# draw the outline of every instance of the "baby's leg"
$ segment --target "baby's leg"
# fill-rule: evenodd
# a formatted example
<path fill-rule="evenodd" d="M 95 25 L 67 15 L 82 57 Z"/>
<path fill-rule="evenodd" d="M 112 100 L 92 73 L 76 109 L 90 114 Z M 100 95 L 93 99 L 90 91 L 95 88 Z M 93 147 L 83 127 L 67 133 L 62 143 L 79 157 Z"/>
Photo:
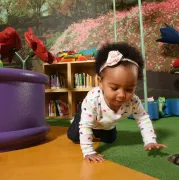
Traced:
<path fill-rule="evenodd" d="M 103 130 L 99 129 L 101 130 L 93 129 L 93 133 L 96 138 L 100 138 L 100 141 L 106 143 L 112 143 L 116 140 L 117 134 L 116 127 L 110 130 Z"/>
<path fill-rule="evenodd" d="M 81 117 L 81 104 L 80 104 L 78 109 L 76 113 L 73 121 L 67 132 L 67 137 L 72 141 L 75 143 L 79 143 L 80 142 L 79 137 L 79 124 Z"/>

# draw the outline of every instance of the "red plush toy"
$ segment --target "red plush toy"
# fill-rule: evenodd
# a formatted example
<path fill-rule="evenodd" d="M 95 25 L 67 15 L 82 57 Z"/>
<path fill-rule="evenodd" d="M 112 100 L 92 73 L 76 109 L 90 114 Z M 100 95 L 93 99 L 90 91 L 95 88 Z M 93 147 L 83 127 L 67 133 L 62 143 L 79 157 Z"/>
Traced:
<path fill-rule="evenodd" d="M 41 60 L 50 64 L 55 60 L 55 57 L 51 54 L 53 53 L 48 52 L 48 51 L 43 42 L 44 41 L 41 41 L 38 37 L 34 35 L 32 28 L 29 28 L 27 33 L 26 31 L 24 34 L 26 40 L 28 44 L 33 50 L 33 51 L 37 57 L 39 57 Z"/>
<path fill-rule="evenodd" d="M 179 59 L 178 59 L 174 61 L 173 66 L 175 68 L 179 68 Z"/>
<path fill-rule="evenodd" d="M 1 32 L 0 33 L 0 50 L 1 58 L 3 59 L 8 58 L 10 63 L 11 61 L 12 63 L 12 59 L 15 53 L 16 50 L 16 52 L 19 51 L 22 47 L 22 43 L 18 33 L 16 32 L 14 28 L 10 27 L 7 28 Z"/>

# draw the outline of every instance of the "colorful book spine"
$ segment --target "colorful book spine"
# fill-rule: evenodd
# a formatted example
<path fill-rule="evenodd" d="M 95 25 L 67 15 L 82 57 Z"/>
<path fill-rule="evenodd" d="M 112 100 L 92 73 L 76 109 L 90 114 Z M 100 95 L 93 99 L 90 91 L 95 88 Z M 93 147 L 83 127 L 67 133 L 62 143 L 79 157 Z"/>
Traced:
<path fill-rule="evenodd" d="M 76 73 L 75 76 L 75 88 L 79 88 L 79 82 L 78 73 Z"/>
<path fill-rule="evenodd" d="M 51 100 L 48 105 L 48 109 L 49 113 L 48 111 L 48 116 L 51 117 L 61 116 L 68 115 L 69 113 L 69 109 L 68 104 L 67 104 L 61 100 Z"/>
<path fill-rule="evenodd" d="M 74 84 L 75 88 L 86 88 L 94 86 L 93 85 L 93 80 L 92 76 L 88 75 L 90 74 L 80 73 L 81 74 L 76 73 L 74 76 Z"/>
<path fill-rule="evenodd" d="M 58 73 L 55 75 L 50 75 L 49 77 L 50 81 L 50 85 L 51 89 L 54 89 L 65 88 L 65 76 L 62 74 Z"/>
<path fill-rule="evenodd" d="M 56 79 L 56 88 L 59 89 L 59 78 L 57 74 Z"/>

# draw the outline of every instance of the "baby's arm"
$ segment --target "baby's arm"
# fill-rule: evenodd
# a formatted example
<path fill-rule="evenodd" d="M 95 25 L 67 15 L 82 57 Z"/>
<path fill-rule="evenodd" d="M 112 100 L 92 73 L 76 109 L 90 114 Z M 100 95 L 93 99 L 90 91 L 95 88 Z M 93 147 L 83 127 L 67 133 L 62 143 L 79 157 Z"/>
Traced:
<path fill-rule="evenodd" d="M 157 143 L 156 140 L 156 135 L 153 128 L 152 121 L 150 119 L 148 114 L 146 113 L 140 100 L 136 95 L 133 99 L 133 115 L 137 122 L 139 129 L 140 127 L 142 138 L 143 136 L 144 146 L 150 143 Z"/>
<path fill-rule="evenodd" d="M 80 143 L 82 151 L 84 156 L 88 161 L 89 162 L 93 161 L 96 162 L 103 162 L 104 160 L 104 156 L 100 154 L 99 154 L 94 150 L 93 143 L 93 135 L 92 128 L 94 127 L 94 123 L 96 120 L 96 105 L 95 100 L 89 99 L 89 101 L 87 97 L 86 97 L 82 104 L 82 108 L 81 119 L 79 127 L 80 131 Z"/>
<path fill-rule="evenodd" d="M 88 97 L 86 97 L 82 104 L 81 111 L 82 111 L 81 116 L 81 120 L 79 125 L 80 131 L 80 143 L 81 147 L 84 157 L 87 155 L 91 154 L 95 154 L 97 152 L 94 149 L 92 139 L 93 141 L 93 134 L 92 129 L 94 125 L 94 122 L 96 118 L 95 108 L 93 102 L 89 102 L 91 101 L 86 98 Z"/>
<path fill-rule="evenodd" d="M 158 144 L 156 140 L 156 135 L 153 128 L 152 122 L 149 117 L 149 116 L 145 111 L 143 107 L 139 98 L 137 97 L 136 96 L 133 100 L 133 115 L 136 120 L 138 124 L 139 129 L 140 128 L 144 143 L 144 148 L 145 150 L 149 150 L 163 148 L 167 147 L 166 145 L 162 144 Z"/>
<path fill-rule="evenodd" d="M 137 121 L 138 127 L 140 128 L 141 134 L 143 138 L 144 146 L 145 146 L 150 143 L 157 143 L 156 139 L 156 135 L 154 131 L 152 123 L 148 115 L 146 115 L 138 119 L 136 119 Z"/>

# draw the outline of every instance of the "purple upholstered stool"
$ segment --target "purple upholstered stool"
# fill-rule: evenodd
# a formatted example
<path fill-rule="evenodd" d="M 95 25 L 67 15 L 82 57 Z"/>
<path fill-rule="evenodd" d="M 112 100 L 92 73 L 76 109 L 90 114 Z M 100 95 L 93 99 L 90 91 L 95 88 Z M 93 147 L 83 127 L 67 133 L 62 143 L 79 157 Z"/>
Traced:
<path fill-rule="evenodd" d="M 18 69 L 4 68 L 0 68 L 0 151 L 4 151 L 16 149 L 23 148 L 36 144 L 45 139 L 45 137 L 49 130 L 49 126 L 45 122 L 45 86 L 48 82 L 48 77 L 42 74 L 30 71 Z"/>

